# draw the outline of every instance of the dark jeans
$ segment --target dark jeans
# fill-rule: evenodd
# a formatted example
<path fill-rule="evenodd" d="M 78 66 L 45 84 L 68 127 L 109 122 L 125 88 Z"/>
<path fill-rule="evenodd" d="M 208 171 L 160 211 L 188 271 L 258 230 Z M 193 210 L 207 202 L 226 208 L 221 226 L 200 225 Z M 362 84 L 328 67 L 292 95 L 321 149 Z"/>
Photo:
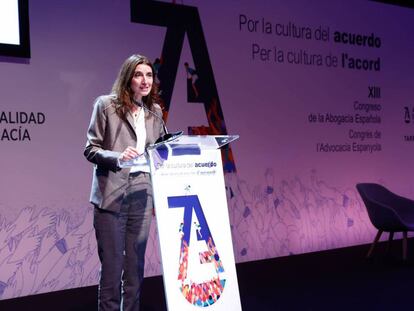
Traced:
<path fill-rule="evenodd" d="M 101 272 L 98 296 L 99 310 L 120 310 L 122 304 L 122 311 L 139 310 L 139 301 L 144 271 L 145 252 L 152 215 L 153 201 L 151 181 L 148 173 L 136 173 L 130 174 L 121 209 L 118 214 L 95 207 L 94 216 L 94 224 L 98 248 L 98 253 L 101 263 Z"/>

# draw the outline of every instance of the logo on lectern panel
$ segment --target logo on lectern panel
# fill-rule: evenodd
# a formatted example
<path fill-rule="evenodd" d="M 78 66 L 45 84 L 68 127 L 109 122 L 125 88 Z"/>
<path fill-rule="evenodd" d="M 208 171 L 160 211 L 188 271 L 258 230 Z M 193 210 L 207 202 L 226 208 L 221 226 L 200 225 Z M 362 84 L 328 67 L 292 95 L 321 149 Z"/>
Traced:
<path fill-rule="evenodd" d="M 224 277 L 225 273 L 219 253 L 210 230 L 199 199 L 197 195 L 188 195 L 184 196 L 178 196 L 168 197 L 168 208 L 184 208 L 184 217 L 179 229 L 181 235 L 181 239 L 178 275 L 177 279 L 179 288 L 186 300 L 194 306 L 207 307 L 215 303 L 221 296 L 224 290 L 226 281 Z"/>

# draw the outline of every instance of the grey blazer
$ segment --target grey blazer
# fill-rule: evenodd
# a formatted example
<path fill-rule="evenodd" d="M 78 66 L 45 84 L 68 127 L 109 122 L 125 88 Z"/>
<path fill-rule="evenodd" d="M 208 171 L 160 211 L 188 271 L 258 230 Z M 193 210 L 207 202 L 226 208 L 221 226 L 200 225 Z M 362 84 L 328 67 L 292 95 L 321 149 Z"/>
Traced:
<path fill-rule="evenodd" d="M 87 134 L 87 140 L 84 154 L 87 160 L 95 164 L 94 169 L 90 199 L 90 202 L 99 208 L 119 212 L 121 205 L 125 188 L 127 184 L 130 169 L 126 168 L 122 169 L 118 167 L 117 159 L 127 146 L 131 146 L 135 147 L 137 143 L 137 139 L 132 115 L 128 114 L 125 121 L 117 115 L 115 109 L 114 96 L 110 95 L 101 96 L 96 99 L 90 123 Z M 161 120 L 157 118 L 146 110 L 145 112 L 146 142 L 146 146 L 155 142 L 158 138 L 164 134 L 164 130 Z M 162 118 L 162 112 L 160 106 L 156 104 L 152 107 L 152 111 Z"/>

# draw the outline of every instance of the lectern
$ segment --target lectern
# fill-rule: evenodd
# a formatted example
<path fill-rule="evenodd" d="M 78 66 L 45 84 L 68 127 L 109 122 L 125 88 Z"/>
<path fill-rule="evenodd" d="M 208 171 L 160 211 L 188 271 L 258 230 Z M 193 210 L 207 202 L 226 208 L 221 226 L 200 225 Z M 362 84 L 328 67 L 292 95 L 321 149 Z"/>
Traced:
<path fill-rule="evenodd" d="M 190 136 L 184 135 L 175 139 L 157 144 L 148 148 L 150 160 L 155 209 L 161 254 L 165 292 L 168 310 L 172 311 L 193 310 L 241 310 L 229 220 L 220 148 L 239 137 L 237 136 Z"/>

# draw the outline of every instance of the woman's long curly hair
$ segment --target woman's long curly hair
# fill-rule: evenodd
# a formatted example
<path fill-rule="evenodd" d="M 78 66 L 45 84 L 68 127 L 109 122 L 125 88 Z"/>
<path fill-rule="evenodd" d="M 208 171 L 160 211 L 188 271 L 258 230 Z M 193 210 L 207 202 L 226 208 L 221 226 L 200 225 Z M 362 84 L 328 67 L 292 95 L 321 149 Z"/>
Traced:
<path fill-rule="evenodd" d="M 132 110 L 134 106 L 134 94 L 131 87 L 131 82 L 135 72 L 137 65 L 144 64 L 151 67 L 154 79 L 150 93 L 142 98 L 143 102 L 148 109 L 153 110 L 153 104 L 156 103 L 162 107 L 162 102 L 159 96 L 159 86 L 156 80 L 154 68 L 150 60 L 146 57 L 135 53 L 125 60 L 113 85 L 111 94 L 116 97 L 116 111 L 119 116 L 126 119 L 126 114 Z"/>

